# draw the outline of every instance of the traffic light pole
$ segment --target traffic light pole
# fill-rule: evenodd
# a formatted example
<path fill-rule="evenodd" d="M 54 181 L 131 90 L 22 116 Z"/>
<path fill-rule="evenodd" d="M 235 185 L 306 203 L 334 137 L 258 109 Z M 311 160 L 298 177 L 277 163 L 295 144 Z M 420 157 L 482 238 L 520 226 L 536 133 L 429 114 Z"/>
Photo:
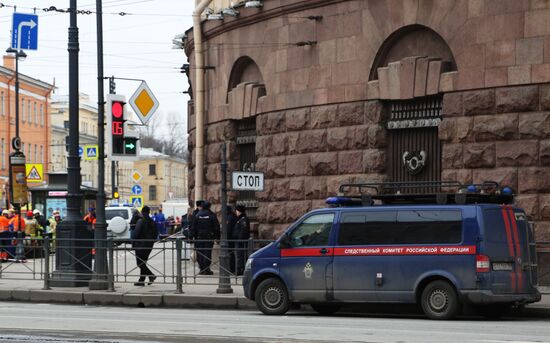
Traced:
<path fill-rule="evenodd" d="M 102 6 L 102 0 L 96 0 L 97 47 L 98 83 L 98 191 L 96 201 L 96 223 L 94 235 L 96 248 L 94 268 L 94 276 L 89 285 L 90 290 L 107 290 L 109 286 L 108 280 L 107 249 L 107 226 L 105 214 L 106 197 L 105 190 L 105 110 L 104 87 L 103 45 Z"/>
<path fill-rule="evenodd" d="M 116 174 L 116 163 L 113 159 L 111 162 L 111 181 L 112 195 L 114 195 L 117 190 L 116 182 L 115 178 Z M 115 94 L 116 88 L 115 79 L 112 75 L 109 79 L 109 94 Z"/>

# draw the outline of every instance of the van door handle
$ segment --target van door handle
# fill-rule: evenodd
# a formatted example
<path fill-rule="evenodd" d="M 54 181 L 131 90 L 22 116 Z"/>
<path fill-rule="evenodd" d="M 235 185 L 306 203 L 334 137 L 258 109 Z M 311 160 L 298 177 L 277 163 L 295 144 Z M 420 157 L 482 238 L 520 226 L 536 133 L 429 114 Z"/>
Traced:
<path fill-rule="evenodd" d="M 329 250 L 325 248 L 321 248 L 323 249 L 320 249 L 320 253 L 322 254 L 326 254 L 330 251 Z"/>

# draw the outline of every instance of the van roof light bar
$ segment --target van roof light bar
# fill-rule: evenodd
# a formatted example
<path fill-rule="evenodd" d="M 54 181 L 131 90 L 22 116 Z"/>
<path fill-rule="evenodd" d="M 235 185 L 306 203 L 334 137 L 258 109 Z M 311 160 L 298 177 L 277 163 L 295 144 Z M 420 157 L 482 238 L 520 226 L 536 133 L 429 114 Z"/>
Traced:
<path fill-rule="evenodd" d="M 328 199 L 326 204 L 340 206 L 371 206 L 376 199 L 385 204 L 437 204 L 441 205 L 454 203 L 459 204 L 488 203 L 509 204 L 513 203 L 514 196 L 512 188 L 506 187 L 502 187 L 495 181 L 487 181 L 477 184 L 464 185 L 457 181 L 422 181 L 418 182 L 385 182 L 363 183 L 352 183 L 342 184 L 339 188 L 339 194 L 343 197 L 338 197 L 329 204 Z M 355 199 L 355 201 L 348 200 L 340 200 L 344 199 Z M 353 193 L 346 197 L 346 193 Z M 350 192 L 355 188 L 355 192 Z"/>

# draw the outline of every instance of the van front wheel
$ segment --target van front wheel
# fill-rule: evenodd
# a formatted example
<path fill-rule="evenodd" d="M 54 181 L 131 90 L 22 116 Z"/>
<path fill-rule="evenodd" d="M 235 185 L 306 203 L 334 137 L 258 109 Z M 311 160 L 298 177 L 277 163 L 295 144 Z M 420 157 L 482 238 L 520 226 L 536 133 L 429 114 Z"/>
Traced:
<path fill-rule="evenodd" d="M 421 303 L 423 311 L 429 319 L 451 319 L 459 312 L 460 304 L 455 289 L 448 282 L 439 280 L 438 281 L 434 281 L 428 284 L 422 293 L 421 299 Z"/>
<path fill-rule="evenodd" d="M 256 303 L 261 312 L 267 315 L 282 315 L 288 311 L 290 304 L 288 293 L 284 284 L 278 279 L 272 277 L 261 282 L 256 289 L 255 296 Z"/>

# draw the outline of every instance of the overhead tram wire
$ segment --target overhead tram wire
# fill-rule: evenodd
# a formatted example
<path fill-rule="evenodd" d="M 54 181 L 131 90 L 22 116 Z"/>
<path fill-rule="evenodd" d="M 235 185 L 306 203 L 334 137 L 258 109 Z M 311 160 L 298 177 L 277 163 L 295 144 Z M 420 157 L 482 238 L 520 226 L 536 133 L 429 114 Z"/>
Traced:
<path fill-rule="evenodd" d="M 59 15 L 68 13 L 68 9 L 62 8 L 58 8 L 55 6 L 42 7 L 40 6 L 30 7 L 0 3 L 0 8 L 6 7 L 11 8 L 25 9 L 33 11 L 41 11 L 46 13 L 41 15 L 43 17 L 47 17 L 55 15 Z M 104 5 L 104 7 L 114 7 L 132 5 L 141 3 L 155 1 L 153 0 L 131 0 L 131 2 L 125 3 L 115 3 L 119 1 L 106 2 L 111 4 L 109 5 Z M 86 7 L 95 6 L 95 4 L 87 4 L 78 7 L 81 8 L 77 10 L 77 14 L 86 15 L 91 15 L 97 13 L 92 10 L 85 10 Z M 122 11 L 120 12 L 103 12 L 104 15 L 115 15 L 122 16 L 133 15 L 127 12 Z M 12 14 L 5 16 L 0 16 L 0 23 L 5 23 L 11 20 Z M 4 17 L 8 20 L 3 20 Z"/>

